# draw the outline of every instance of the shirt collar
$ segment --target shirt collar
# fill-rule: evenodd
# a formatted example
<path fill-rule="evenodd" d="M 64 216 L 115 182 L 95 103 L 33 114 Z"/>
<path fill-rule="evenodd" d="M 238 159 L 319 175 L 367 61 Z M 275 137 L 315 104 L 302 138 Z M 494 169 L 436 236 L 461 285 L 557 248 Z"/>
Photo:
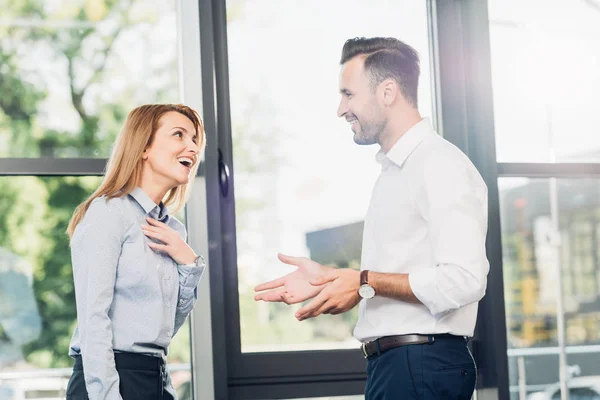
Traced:
<path fill-rule="evenodd" d="M 409 156 L 418 146 L 427 135 L 435 133 L 428 118 L 424 118 L 409 129 L 394 145 L 386 154 L 381 149 L 376 156 L 376 161 L 384 166 L 384 167 L 391 162 L 399 166 L 400 168 Z"/>
<path fill-rule="evenodd" d="M 144 212 L 154 219 L 165 222 L 164 220 L 168 215 L 168 210 L 161 200 L 160 205 L 157 205 L 154 202 L 140 187 L 136 187 L 129 195 L 143 208 Z"/>

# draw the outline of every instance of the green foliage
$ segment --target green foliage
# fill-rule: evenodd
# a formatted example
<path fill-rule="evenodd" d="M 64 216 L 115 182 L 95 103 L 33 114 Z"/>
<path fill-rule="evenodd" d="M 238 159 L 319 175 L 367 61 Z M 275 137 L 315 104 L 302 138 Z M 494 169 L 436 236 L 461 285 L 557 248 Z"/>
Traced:
<path fill-rule="evenodd" d="M 79 203 L 91 194 L 92 188 L 99 184 L 99 178 L 95 177 L 79 178 L 45 178 L 41 179 L 48 191 L 47 212 L 43 219 L 50 225 L 42 234 L 51 245 L 47 254 L 42 257 L 41 267 L 36 272 L 36 277 L 34 286 L 38 301 L 39 310 L 42 317 L 44 333 L 39 339 L 26 347 L 26 352 L 35 356 L 40 353 L 51 353 L 51 364 L 44 367 L 53 367 L 68 366 L 72 363 L 67 356 L 70 337 L 75 326 L 76 316 L 75 298 L 68 238 L 65 233 L 66 227 L 74 209 Z"/>

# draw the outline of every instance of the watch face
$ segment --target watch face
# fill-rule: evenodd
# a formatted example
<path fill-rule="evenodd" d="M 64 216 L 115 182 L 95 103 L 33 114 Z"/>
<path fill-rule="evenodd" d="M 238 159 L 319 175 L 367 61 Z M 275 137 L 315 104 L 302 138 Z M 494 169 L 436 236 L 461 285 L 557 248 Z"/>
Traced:
<path fill-rule="evenodd" d="M 367 299 L 374 297 L 375 293 L 373 287 L 367 284 L 362 284 L 364 285 L 361 285 L 358 292 L 361 297 Z"/>

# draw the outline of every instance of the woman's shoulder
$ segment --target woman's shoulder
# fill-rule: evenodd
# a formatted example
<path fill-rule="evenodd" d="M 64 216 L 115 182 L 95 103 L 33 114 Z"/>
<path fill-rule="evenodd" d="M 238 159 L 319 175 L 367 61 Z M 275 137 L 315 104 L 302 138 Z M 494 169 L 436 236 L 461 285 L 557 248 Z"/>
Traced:
<path fill-rule="evenodd" d="M 101 221 L 104 223 L 109 222 L 120 226 L 127 227 L 133 223 L 133 217 L 131 214 L 131 209 L 126 196 L 109 198 L 105 196 L 99 196 L 92 201 L 86 212 L 82 222 L 95 223 Z"/>
<path fill-rule="evenodd" d="M 124 207 L 125 204 L 122 198 L 108 198 L 103 195 L 92 200 L 83 217 L 75 229 L 72 240 L 72 246 L 82 238 L 88 237 L 105 236 L 125 236 L 131 222 Z"/>
<path fill-rule="evenodd" d="M 126 205 L 126 201 L 125 196 L 121 197 L 117 197 L 109 198 L 105 196 L 99 196 L 92 201 L 87 211 L 89 214 L 89 212 L 101 214 L 108 214 L 117 213 L 117 215 L 122 214 L 124 210 Z"/>

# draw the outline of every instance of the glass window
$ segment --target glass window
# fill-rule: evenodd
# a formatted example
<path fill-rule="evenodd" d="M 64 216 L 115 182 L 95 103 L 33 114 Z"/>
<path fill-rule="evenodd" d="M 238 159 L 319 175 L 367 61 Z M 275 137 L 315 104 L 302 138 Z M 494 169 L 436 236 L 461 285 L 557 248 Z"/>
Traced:
<path fill-rule="evenodd" d="M 347 39 L 359 36 L 394 36 L 414 46 L 420 54 L 422 73 L 419 102 L 422 114 L 431 118 L 431 85 L 426 2 L 405 1 L 391 2 L 378 0 L 373 2 L 301 0 L 274 3 L 266 0 L 228 1 L 227 14 L 233 150 L 236 181 L 236 223 L 242 352 L 343 348 L 356 348 L 359 344 L 351 337 L 358 310 L 337 316 L 320 316 L 317 324 L 312 320 L 300 323 L 294 319 L 294 310 L 301 307 L 253 302 L 255 284 L 289 273 L 290 269 L 278 262 L 277 253 L 310 257 L 322 263 L 359 269 L 363 218 L 367 208 L 371 190 L 378 173 L 378 165 L 375 161 L 376 146 L 360 147 L 353 143 L 351 131 L 346 122 L 336 117 L 339 100 L 338 86 L 339 62 L 343 44 Z"/>
<path fill-rule="evenodd" d="M 564 306 L 563 313 L 566 331 L 567 373 L 572 377 L 571 384 L 586 378 L 592 386 L 592 378 L 600 378 L 600 248 L 599 244 L 600 202 L 600 182 L 596 179 L 556 179 L 556 186 L 548 179 L 503 178 L 499 180 L 506 312 L 511 392 L 518 393 L 520 378 L 530 392 L 558 382 L 558 348 L 557 335 L 558 273 L 562 275 Z M 550 205 L 552 201 L 556 201 L 558 214 L 553 216 Z M 558 223 L 558 233 L 554 229 L 553 217 Z"/>
<path fill-rule="evenodd" d="M 26 398 L 64 398 L 66 386 L 72 370 L 73 361 L 68 355 L 69 343 L 76 324 L 76 308 L 69 243 L 65 230 L 74 208 L 94 191 L 100 183 L 100 177 L 0 177 L 0 285 L 0 399 L 7 400 Z M 174 338 L 169 349 L 168 361 L 174 386 L 180 395 L 179 399 L 191 399 L 190 340 L 188 321 Z"/>
<path fill-rule="evenodd" d="M 488 0 L 496 145 L 498 162 L 579 162 L 600 161 L 600 149 L 595 132 L 600 124 L 600 115 L 597 111 L 597 94 L 600 90 L 600 77 L 597 72 L 600 68 L 600 3 L 596 0 L 579 1 L 559 0 Z"/>
<path fill-rule="evenodd" d="M 68 356 L 68 347 L 76 321 L 75 298 L 68 240 L 65 230 L 74 208 L 90 194 L 100 182 L 98 177 L 77 178 L 73 177 L 41 178 L 33 177 L 0 177 L 0 281 L 0 391 L 2 399 L 34 398 L 35 393 L 44 392 L 48 398 L 64 397 L 64 390 L 71 372 L 72 361 Z"/>
<path fill-rule="evenodd" d="M 108 157 L 112 143 L 128 111 L 138 105 L 153 102 L 175 102 L 179 99 L 177 57 L 176 6 L 174 1 L 145 0 L 123 1 L 107 1 L 101 0 L 74 2 L 66 0 L 27 1 L 3 1 L 0 28 L 0 157 Z"/>
<path fill-rule="evenodd" d="M 570 388 L 569 391 L 569 400 L 600 400 L 600 393 L 596 390 L 588 388 Z M 561 394 L 559 390 L 552 396 L 552 400 L 561 400 Z"/>

